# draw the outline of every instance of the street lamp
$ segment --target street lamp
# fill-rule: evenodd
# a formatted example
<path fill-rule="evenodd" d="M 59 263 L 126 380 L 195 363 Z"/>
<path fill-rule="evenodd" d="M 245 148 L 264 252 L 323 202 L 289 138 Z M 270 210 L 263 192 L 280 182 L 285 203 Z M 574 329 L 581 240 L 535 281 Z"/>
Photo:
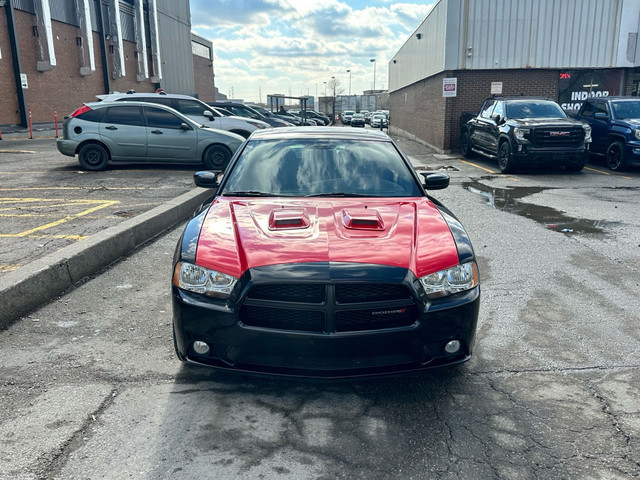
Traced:
<path fill-rule="evenodd" d="M 327 83 L 326 81 L 322 83 L 324 83 L 324 95 L 326 98 L 326 89 Z"/>
<path fill-rule="evenodd" d="M 375 93 L 375 86 L 376 68 L 376 60 L 377 59 L 373 58 L 369 61 L 373 63 L 374 70 L 373 77 L 373 90 Z"/>
<path fill-rule="evenodd" d="M 351 94 L 351 71 L 349 68 L 346 72 L 350 74 L 349 77 L 349 97 Z"/>

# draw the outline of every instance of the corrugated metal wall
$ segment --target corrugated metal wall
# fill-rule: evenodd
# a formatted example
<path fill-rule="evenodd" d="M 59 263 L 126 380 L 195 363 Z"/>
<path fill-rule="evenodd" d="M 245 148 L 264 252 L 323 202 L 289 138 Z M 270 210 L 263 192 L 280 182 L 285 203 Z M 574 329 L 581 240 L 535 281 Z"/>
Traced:
<path fill-rule="evenodd" d="M 638 65 L 637 54 L 629 60 L 624 54 L 632 47 L 627 45 L 632 34 L 639 31 L 640 0 L 440 0 L 416 31 L 423 34 L 419 40 L 414 32 L 389 64 L 390 91 L 393 91 L 446 70 L 487 69 L 555 68 L 559 69 L 628 67 Z M 446 51 L 444 60 L 441 54 Z"/>
<path fill-rule="evenodd" d="M 389 91 L 393 90 L 414 82 L 420 79 L 443 70 L 445 63 L 446 26 L 447 10 L 450 0 L 441 0 L 434 8 L 391 61 L 389 65 Z M 420 34 L 421 38 L 417 39 L 416 34 Z M 459 3 L 460 0 L 453 0 Z"/>
<path fill-rule="evenodd" d="M 160 34 L 160 52 L 163 63 L 163 78 L 161 82 L 162 87 L 168 92 L 192 95 L 195 93 L 194 66 L 191 45 L 191 27 L 189 5 L 189 1 L 159 0 L 157 5 L 158 15 L 158 26 Z"/>

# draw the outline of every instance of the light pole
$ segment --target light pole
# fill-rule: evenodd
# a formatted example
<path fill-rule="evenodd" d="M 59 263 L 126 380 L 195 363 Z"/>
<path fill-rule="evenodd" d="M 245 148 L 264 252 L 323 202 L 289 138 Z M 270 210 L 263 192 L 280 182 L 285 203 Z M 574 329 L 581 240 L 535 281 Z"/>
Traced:
<path fill-rule="evenodd" d="M 373 63 L 374 70 L 373 77 L 373 90 L 375 93 L 375 86 L 376 68 L 376 60 L 377 59 L 373 58 L 369 61 Z"/>
<path fill-rule="evenodd" d="M 326 81 L 322 83 L 324 83 L 324 95 L 326 98 L 326 89 L 327 83 Z"/>
<path fill-rule="evenodd" d="M 334 76 L 331 77 L 331 82 L 333 90 L 332 101 L 333 106 L 332 111 L 332 117 L 335 122 L 336 104 L 336 81 Z"/>
<path fill-rule="evenodd" d="M 347 73 L 349 73 L 349 97 L 351 94 L 351 70 L 349 69 L 348 68 Z"/>

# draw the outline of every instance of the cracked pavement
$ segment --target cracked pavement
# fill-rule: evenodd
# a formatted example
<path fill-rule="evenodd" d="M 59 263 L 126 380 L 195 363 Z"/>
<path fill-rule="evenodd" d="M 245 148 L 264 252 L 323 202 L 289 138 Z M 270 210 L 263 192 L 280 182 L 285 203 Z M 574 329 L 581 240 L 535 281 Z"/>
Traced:
<path fill-rule="evenodd" d="M 249 377 L 179 364 L 174 355 L 171 338 L 170 263 L 181 228 L 166 234 L 57 299 L 0 333 L 0 479 L 119 479 L 123 478 L 336 479 L 627 479 L 640 477 L 640 350 L 639 199 L 633 189 L 612 188 L 619 179 L 594 174 L 574 175 L 555 172 L 490 177 L 452 158 L 451 186 L 435 195 L 457 215 L 471 235 L 480 264 L 483 294 L 474 358 L 463 366 L 404 377 L 335 382 Z M 548 229 L 538 221 L 488 206 L 462 185 L 471 178 L 499 188 L 537 185 L 555 187 L 526 199 L 579 217 L 610 219 L 614 214 L 624 221 L 600 235 L 568 235 Z M 443 160 L 423 152 L 417 162 L 443 165 Z M 422 148 L 402 141 L 402 148 Z"/>

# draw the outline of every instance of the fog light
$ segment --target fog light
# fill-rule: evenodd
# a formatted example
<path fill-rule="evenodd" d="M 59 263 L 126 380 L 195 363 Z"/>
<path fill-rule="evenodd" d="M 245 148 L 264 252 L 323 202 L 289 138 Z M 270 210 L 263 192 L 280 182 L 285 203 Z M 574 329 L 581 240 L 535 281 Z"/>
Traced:
<path fill-rule="evenodd" d="M 461 342 L 457 340 L 453 340 L 448 342 L 445 346 L 445 350 L 446 352 L 451 354 L 455 353 L 459 351 L 461 347 Z"/>
<path fill-rule="evenodd" d="M 203 355 L 208 353 L 210 349 L 207 343 L 200 341 L 195 341 L 193 344 L 193 348 L 196 353 L 201 354 Z"/>

